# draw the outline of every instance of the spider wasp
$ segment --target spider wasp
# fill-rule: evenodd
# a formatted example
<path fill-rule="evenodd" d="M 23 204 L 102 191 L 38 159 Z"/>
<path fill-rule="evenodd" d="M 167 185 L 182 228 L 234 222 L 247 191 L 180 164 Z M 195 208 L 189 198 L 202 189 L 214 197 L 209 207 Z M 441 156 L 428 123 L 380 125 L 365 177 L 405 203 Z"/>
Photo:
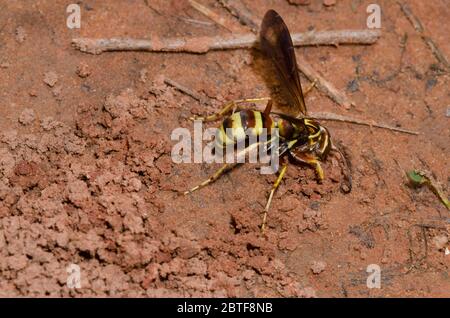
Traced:
<path fill-rule="evenodd" d="M 329 131 L 317 121 L 307 116 L 307 111 L 297 66 L 294 48 L 288 28 L 278 13 L 270 9 L 265 15 L 262 22 L 260 33 L 260 48 L 266 57 L 270 58 L 276 70 L 290 113 L 295 115 L 272 112 L 272 100 L 268 98 L 260 98 L 231 101 L 218 113 L 205 117 L 196 117 L 197 120 L 214 121 L 228 115 L 222 122 L 216 143 L 218 143 L 223 147 L 230 143 L 236 144 L 243 136 L 242 131 L 250 130 L 252 134 L 259 135 L 264 127 L 269 133 L 274 127 L 278 129 L 279 140 L 277 152 L 281 165 L 278 176 L 273 185 L 266 203 L 261 228 L 261 232 L 265 231 L 267 216 L 274 194 L 287 170 L 289 160 L 299 164 L 305 164 L 314 168 L 319 182 L 324 179 L 324 173 L 320 163 L 326 160 L 329 153 L 334 150 L 339 154 L 344 162 L 343 174 L 346 186 L 341 188 L 348 193 L 351 189 L 351 180 L 348 164 L 344 155 L 332 142 Z M 215 174 L 205 181 L 184 193 L 188 194 L 215 181 L 222 175 L 236 166 L 226 162 Z M 239 104 L 246 102 L 255 102 L 269 100 L 263 112 L 255 110 L 244 109 L 236 112 Z M 278 116 L 278 120 L 272 119 L 271 114 Z M 313 83 L 305 93 L 309 92 L 314 85 Z"/>

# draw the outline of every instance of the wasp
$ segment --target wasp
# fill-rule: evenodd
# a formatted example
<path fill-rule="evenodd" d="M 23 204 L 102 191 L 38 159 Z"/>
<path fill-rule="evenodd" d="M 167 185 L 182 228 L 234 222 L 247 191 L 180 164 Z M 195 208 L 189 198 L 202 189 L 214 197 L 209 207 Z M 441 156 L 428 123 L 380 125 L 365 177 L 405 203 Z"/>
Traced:
<path fill-rule="evenodd" d="M 324 173 L 320 163 L 325 161 L 331 151 L 336 151 L 344 161 L 343 173 L 346 184 L 346 192 L 351 191 L 351 179 L 347 159 L 339 149 L 333 144 L 329 130 L 323 126 L 316 120 L 308 117 L 293 44 L 288 28 L 279 14 L 273 10 L 269 10 L 264 16 L 260 30 L 260 48 L 265 56 L 272 61 L 289 111 L 281 113 L 272 112 L 272 100 L 268 98 L 260 98 L 231 101 L 218 113 L 205 117 L 197 117 L 196 120 L 213 121 L 226 117 L 220 126 L 216 142 L 224 147 L 231 143 L 238 144 L 246 135 L 243 131 L 255 135 L 260 135 L 263 131 L 270 132 L 274 128 L 278 129 L 278 149 L 274 149 L 281 160 L 277 178 L 272 187 L 265 206 L 261 228 L 263 233 L 266 226 L 267 215 L 275 192 L 279 186 L 286 172 L 289 162 L 308 165 L 315 169 L 318 182 L 324 180 Z M 208 179 L 183 194 L 189 194 L 213 182 L 237 165 L 226 163 Z M 264 111 L 245 109 L 240 110 L 238 106 L 245 102 L 256 102 L 264 100 L 268 101 Z M 307 93 L 313 87 L 314 83 L 304 92 Z M 273 115 L 279 117 L 274 120 Z"/>

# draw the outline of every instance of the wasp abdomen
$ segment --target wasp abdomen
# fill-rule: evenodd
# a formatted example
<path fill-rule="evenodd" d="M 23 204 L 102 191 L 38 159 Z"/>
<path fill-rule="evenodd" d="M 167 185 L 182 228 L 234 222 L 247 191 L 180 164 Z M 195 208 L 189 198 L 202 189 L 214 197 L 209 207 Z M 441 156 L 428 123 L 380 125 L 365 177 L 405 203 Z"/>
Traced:
<path fill-rule="evenodd" d="M 270 116 L 258 111 L 250 110 L 243 110 L 233 114 L 225 119 L 219 128 L 219 132 L 217 142 L 220 145 L 225 146 L 229 144 L 235 144 L 246 139 L 250 136 L 260 136 L 265 131 L 269 137 L 272 128 L 274 128 L 274 123 Z"/>

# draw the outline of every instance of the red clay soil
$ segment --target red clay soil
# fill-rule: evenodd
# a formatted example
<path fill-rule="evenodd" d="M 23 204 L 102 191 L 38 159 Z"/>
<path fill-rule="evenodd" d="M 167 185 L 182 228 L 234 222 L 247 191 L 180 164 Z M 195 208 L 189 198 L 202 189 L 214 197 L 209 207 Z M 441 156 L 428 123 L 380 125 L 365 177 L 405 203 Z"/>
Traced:
<path fill-rule="evenodd" d="M 260 175 L 257 165 L 244 165 L 204 189 L 187 196 L 178 194 L 209 177 L 219 164 L 174 164 L 171 159 L 171 131 L 178 127 L 193 129 L 189 116 L 215 112 L 227 100 L 268 95 L 268 88 L 261 74 L 264 67 L 259 53 L 251 50 L 235 50 L 203 54 L 120 52 L 93 55 L 82 53 L 71 47 L 71 38 L 83 36 L 149 38 L 154 34 L 161 37 L 229 35 L 229 31 L 213 23 L 183 1 L 81 1 L 82 29 L 69 30 L 65 25 L 67 1 L 0 1 L 0 296 L 43 296 L 84 297 L 90 296 L 309 297 L 450 297 L 450 255 L 445 255 L 450 227 L 450 214 L 431 190 L 409 188 L 404 170 L 428 169 L 446 190 L 450 186 L 449 169 L 449 74 L 408 21 L 395 1 L 378 1 L 382 9 L 382 37 L 372 46 L 309 47 L 297 49 L 321 74 L 353 99 L 356 105 L 347 111 L 315 89 L 305 98 L 309 109 L 357 117 L 415 130 L 421 135 L 415 136 L 341 123 L 325 122 L 335 140 L 344 145 L 352 164 L 353 192 L 344 195 L 338 187 L 341 176 L 338 158 L 331 156 L 324 165 L 326 180 L 318 185 L 310 168 L 291 165 L 274 199 L 266 235 L 260 234 L 261 212 L 275 175 Z M 301 7 L 282 1 L 243 1 L 254 15 L 261 19 L 267 9 L 275 8 L 293 31 L 365 28 L 369 1 L 349 0 L 326 6 L 318 0 Z M 450 56 L 447 26 L 450 12 L 447 1 L 406 1 L 445 56 Z M 163 83 L 165 78 L 173 79 L 203 96 L 210 104 L 203 104 Z M 202 2 L 245 33 L 250 31 L 213 0 Z M 81 267 L 81 289 L 71 289 L 66 285 L 70 263 Z M 366 284 L 370 263 L 381 267 L 381 288 L 369 289 Z"/>

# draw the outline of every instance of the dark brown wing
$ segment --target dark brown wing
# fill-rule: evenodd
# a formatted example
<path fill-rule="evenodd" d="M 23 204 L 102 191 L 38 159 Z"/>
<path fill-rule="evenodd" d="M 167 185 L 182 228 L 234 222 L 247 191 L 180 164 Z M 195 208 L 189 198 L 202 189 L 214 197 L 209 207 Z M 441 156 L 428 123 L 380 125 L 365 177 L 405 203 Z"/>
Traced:
<path fill-rule="evenodd" d="M 278 115 L 281 118 L 287 121 L 296 125 L 298 126 L 296 127 L 304 127 L 305 130 L 306 128 L 304 122 L 302 118 L 298 118 L 285 114 L 276 112 L 272 112 L 272 114 Z"/>
<path fill-rule="evenodd" d="M 290 108 L 291 106 L 296 116 L 301 115 L 306 116 L 307 112 L 305 104 L 301 85 L 297 67 L 294 48 L 290 34 L 286 25 L 279 14 L 273 10 L 269 10 L 265 15 L 262 22 L 260 33 L 260 42 L 261 48 L 264 54 L 271 59 L 275 66 L 282 86 L 286 93 L 286 97 Z"/>

